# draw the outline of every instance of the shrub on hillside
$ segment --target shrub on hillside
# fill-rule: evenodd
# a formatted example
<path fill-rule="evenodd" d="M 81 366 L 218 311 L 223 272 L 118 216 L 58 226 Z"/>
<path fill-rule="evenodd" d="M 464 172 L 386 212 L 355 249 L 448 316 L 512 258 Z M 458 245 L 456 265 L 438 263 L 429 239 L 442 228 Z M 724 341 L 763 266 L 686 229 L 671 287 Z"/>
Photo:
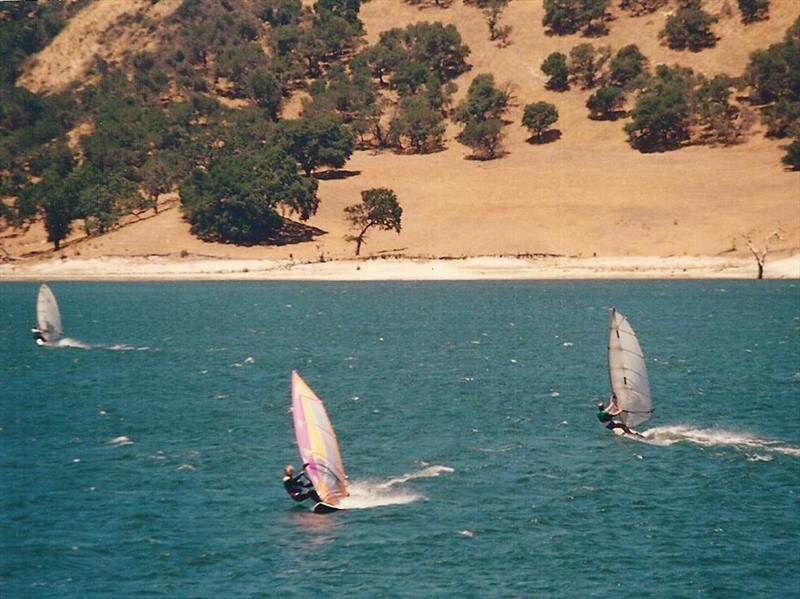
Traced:
<path fill-rule="evenodd" d="M 603 47 L 595 49 L 593 45 L 588 43 L 584 43 L 574 47 L 570 50 L 568 66 L 570 77 L 584 89 L 589 89 L 595 86 L 599 78 L 600 73 L 610 56 L 611 51 L 609 47 Z"/>
<path fill-rule="evenodd" d="M 559 35 L 572 34 L 582 30 L 587 34 L 605 33 L 606 10 L 611 0 L 544 0 L 544 8 L 543 25 L 552 32 Z"/>
<path fill-rule="evenodd" d="M 620 7 L 624 10 L 631 12 L 634 16 L 638 16 L 655 12 L 659 8 L 667 4 L 668 0 L 621 0 Z"/>
<path fill-rule="evenodd" d="M 623 90 L 619 87 L 612 85 L 607 85 L 600 88 L 587 99 L 586 106 L 590 112 L 590 118 L 597 120 L 615 119 L 619 114 L 619 112 L 625 100 L 625 95 Z"/>
<path fill-rule="evenodd" d="M 716 45 L 717 38 L 711 30 L 711 25 L 718 21 L 717 17 L 711 15 L 702 9 L 699 0 L 689 0 L 673 14 L 668 17 L 665 27 L 659 34 L 659 38 L 666 38 L 668 46 L 672 49 L 680 50 L 687 49 L 696 52 Z"/>
<path fill-rule="evenodd" d="M 506 125 L 502 118 L 507 109 L 510 99 L 510 94 L 507 89 L 502 89 L 495 86 L 494 77 L 490 74 L 482 74 L 475 77 L 471 83 L 466 97 L 455 109 L 454 120 L 464 124 L 464 128 L 456 138 L 459 142 L 473 149 L 476 157 L 483 159 L 493 159 L 498 155 L 503 134 L 502 130 Z"/>
<path fill-rule="evenodd" d="M 741 14 L 741 19 L 743 23 L 748 24 L 756 21 L 768 19 L 769 9 L 769 0 L 738 0 L 738 4 Z"/>
<path fill-rule="evenodd" d="M 631 145 L 643 152 L 663 151 L 676 148 L 689 137 L 689 127 L 691 120 L 690 100 L 689 96 L 693 85 L 694 75 L 691 69 L 676 66 L 671 68 L 660 64 L 655 74 L 648 83 L 646 92 L 639 97 L 631 113 L 633 120 L 625 126 Z"/>
<path fill-rule="evenodd" d="M 569 87 L 569 71 L 567 65 L 567 59 L 566 55 L 560 52 L 552 52 L 545 60 L 540 67 L 543 73 L 549 77 L 545 85 L 546 88 L 555 91 L 566 91 Z"/>
<path fill-rule="evenodd" d="M 389 128 L 390 141 L 402 149 L 405 141 L 414 153 L 426 153 L 441 149 L 445 128 L 441 113 L 432 107 L 430 101 L 424 96 L 408 96 L 400 99 L 397 113 L 390 123 Z"/>
<path fill-rule="evenodd" d="M 531 132 L 533 141 L 540 144 L 544 139 L 544 134 L 551 126 L 557 122 L 559 115 L 556 106 L 551 103 L 540 101 L 525 106 L 523 111 L 522 124 Z"/>
<path fill-rule="evenodd" d="M 609 78 L 612 85 L 625 89 L 634 85 L 640 76 L 645 72 L 646 64 L 646 59 L 635 44 L 631 44 L 620 49 L 611 61 L 610 65 Z"/>
<path fill-rule="evenodd" d="M 786 153 L 782 158 L 782 163 L 793 170 L 800 170 L 800 138 L 796 139 L 789 145 L 784 147 L 786 149 Z"/>
<path fill-rule="evenodd" d="M 465 125 L 464 129 L 458 134 L 456 139 L 461 143 L 471 148 L 476 158 L 490 160 L 496 157 L 500 151 L 505 123 L 498 119 L 489 119 L 489 120 L 469 122 Z"/>

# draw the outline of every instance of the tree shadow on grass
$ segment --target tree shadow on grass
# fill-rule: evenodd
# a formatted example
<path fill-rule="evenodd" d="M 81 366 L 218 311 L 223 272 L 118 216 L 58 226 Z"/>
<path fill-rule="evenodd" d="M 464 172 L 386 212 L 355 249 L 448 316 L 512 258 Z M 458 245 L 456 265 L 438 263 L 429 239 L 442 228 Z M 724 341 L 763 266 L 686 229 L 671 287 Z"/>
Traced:
<path fill-rule="evenodd" d="M 314 173 L 314 178 L 321 180 L 339 180 L 349 178 L 355 176 L 360 175 L 362 171 L 353 171 L 341 169 L 330 169 L 330 170 Z"/>
<path fill-rule="evenodd" d="M 590 114 L 588 119 L 595 121 L 616 121 L 620 119 L 628 116 L 628 112 L 624 110 L 612 110 L 607 113 L 601 114 Z"/>
<path fill-rule="evenodd" d="M 280 246 L 301 243 L 311 241 L 316 237 L 327 234 L 327 231 L 282 217 L 282 222 L 281 226 L 263 239 L 262 244 Z"/>
<path fill-rule="evenodd" d="M 554 142 L 561 138 L 562 132 L 558 129 L 551 129 L 543 132 L 541 136 L 532 136 L 526 140 L 528 144 L 537 145 L 542 145 Z"/>

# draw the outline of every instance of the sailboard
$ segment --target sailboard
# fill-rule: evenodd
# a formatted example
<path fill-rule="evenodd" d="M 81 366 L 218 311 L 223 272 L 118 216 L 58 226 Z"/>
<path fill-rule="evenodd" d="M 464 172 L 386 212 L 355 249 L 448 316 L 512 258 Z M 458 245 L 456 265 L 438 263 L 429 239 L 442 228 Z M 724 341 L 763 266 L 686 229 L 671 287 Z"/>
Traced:
<path fill-rule="evenodd" d="M 616 396 L 618 405 L 622 411 L 619 416 L 620 420 L 632 430 L 651 418 L 653 410 L 648 376 L 644 356 L 634 330 L 624 315 L 612 307 L 609 325 L 608 360 L 608 369 L 612 391 Z"/>
<path fill-rule="evenodd" d="M 61 319 L 59 308 L 55 297 L 48 285 L 42 284 L 39 289 L 37 300 L 37 327 L 42 339 L 44 343 L 52 343 L 58 340 L 63 334 Z"/>
<path fill-rule="evenodd" d="M 322 402 L 296 371 L 292 371 L 291 380 L 292 410 L 296 441 L 301 459 L 306 466 L 306 473 L 321 501 L 312 508 L 315 513 L 327 513 L 341 509 L 340 503 L 348 494 L 345 473 L 335 433 Z"/>

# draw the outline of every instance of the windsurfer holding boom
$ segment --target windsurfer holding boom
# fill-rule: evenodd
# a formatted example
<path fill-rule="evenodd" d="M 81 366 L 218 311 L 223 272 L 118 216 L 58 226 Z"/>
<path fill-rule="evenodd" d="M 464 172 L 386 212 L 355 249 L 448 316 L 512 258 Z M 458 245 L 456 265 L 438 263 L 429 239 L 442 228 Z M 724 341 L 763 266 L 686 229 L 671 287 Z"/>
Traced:
<path fill-rule="evenodd" d="M 622 413 L 622 409 L 618 406 L 616 394 L 612 394 L 606 407 L 600 400 L 595 404 L 598 410 L 597 417 L 600 422 L 605 424 L 606 428 L 612 431 L 618 427 L 628 434 L 637 434 L 623 422 L 614 418 L 618 416 Z"/>
<path fill-rule="evenodd" d="M 287 464 L 284 471 L 283 484 L 287 492 L 293 500 L 300 502 L 310 498 L 317 502 L 321 500 L 314 489 L 313 484 L 308 478 L 306 472 L 306 468 L 307 464 L 304 464 L 299 474 L 294 475 L 294 468 L 291 464 Z"/>

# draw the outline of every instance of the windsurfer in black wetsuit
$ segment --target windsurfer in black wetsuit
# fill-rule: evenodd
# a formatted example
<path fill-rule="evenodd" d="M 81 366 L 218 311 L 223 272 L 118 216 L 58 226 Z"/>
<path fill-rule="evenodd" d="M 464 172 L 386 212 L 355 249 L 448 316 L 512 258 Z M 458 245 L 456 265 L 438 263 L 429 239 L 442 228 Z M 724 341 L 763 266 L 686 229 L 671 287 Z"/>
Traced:
<path fill-rule="evenodd" d="M 633 435 L 637 434 L 623 422 L 614 418 L 623 412 L 618 405 L 616 395 L 613 393 L 609 400 L 608 406 L 604 406 L 603 402 L 597 402 L 596 406 L 598 410 L 597 417 L 599 421 L 605 425 L 608 429 L 613 431 L 616 428 L 621 428 L 625 433 Z"/>
<path fill-rule="evenodd" d="M 36 341 L 37 345 L 42 345 L 46 343 L 46 339 L 45 338 L 42 330 L 37 326 L 39 325 L 35 325 L 31 328 L 31 332 L 35 341 Z"/>
<path fill-rule="evenodd" d="M 298 475 L 294 476 L 294 467 L 290 464 L 285 466 L 283 481 L 284 486 L 287 492 L 293 500 L 300 502 L 310 498 L 317 502 L 321 500 L 314 489 L 313 484 L 308 478 L 305 471 L 306 465 L 304 464 L 302 469 Z"/>

